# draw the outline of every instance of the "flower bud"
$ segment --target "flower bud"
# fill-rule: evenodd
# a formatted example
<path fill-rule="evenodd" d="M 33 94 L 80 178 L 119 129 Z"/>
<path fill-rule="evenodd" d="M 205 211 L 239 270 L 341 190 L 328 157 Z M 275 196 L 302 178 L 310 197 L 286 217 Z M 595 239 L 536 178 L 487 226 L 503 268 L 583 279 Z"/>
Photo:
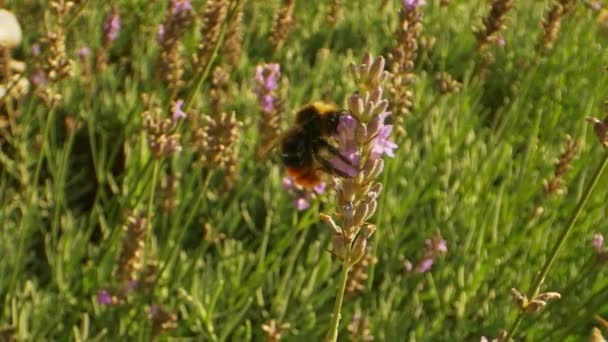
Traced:
<path fill-rule="evenodd" d="M 382 73 L 384 72 L 385 62 L 384 57 L 380 56 L 376 58 L 372 65 L 370 69 L 369 76 L 370 84 L 378 85 L 381 81 Z"/>
<path fill-rule="evenodd" d="M 335 233 L 332 240 L 333 248 L 333 253 L 339 260 L 344 261 L 346 260 L 346 247 L 345 240 L 343 234 L 339 233 Z"/>
<path fill-rule="evenodd" d="M 368 239 L 374 234 L 376 230 L 376 226 L 373 224 L 368 224 L 370 223 L 366 224 L 362 227 L 362 232 L 367 240 Z"/>
<path fill-rule="evenodd" d="M 359 118 L 363 112 L 364 110 L 364 104 L 363 100 L 359 94 L 355 93 L 356 94 L 351 95 L 348 100 L 348 106 L 351 112 L 355 117 Z"/>
<path fill-rule="evenodd" d="M 542 293 L 535 297 L 535 299 L 536 299 L 547 302 L 557 299 L 561 299 L 561 294 L 557 292 L 544 292 L 546 293 Z"/>
<path fill-rule="evenodd" d="M 525 296 L 520 293 L 514 288 L 511 289 L 511 294 L 514 301 L 517 306 L 521 309 L 523 309 L 527 307 L 528 303 L 526 296 Z"/>
<path fill-rule="evenodd" d="M 364 256 L 366 252 L 367 240 L 364 236 L 359 236 L 356 240 L 351 251 L 349 262 L 350 266 L 352 266 L 358 263 Z"/>
<path fill-rule="evenodd" d="M 370 160 L 363 169 L 362 173 L 366 176 L 365 177 L 364 183 L 367 183 L 374 179 L 378 177 L 383 170 L 384 166 L 384 160 L 380 158 L 379 158 L 372 161 Z"/>
<path fill-rule="evenodd" d="M 525 308 L 526 313 L 533 314 L 531 313 L 536 313 L 538 312 L 545 307 L 547 303 L 544 301 L 537 299 L 532 299 Z"/>

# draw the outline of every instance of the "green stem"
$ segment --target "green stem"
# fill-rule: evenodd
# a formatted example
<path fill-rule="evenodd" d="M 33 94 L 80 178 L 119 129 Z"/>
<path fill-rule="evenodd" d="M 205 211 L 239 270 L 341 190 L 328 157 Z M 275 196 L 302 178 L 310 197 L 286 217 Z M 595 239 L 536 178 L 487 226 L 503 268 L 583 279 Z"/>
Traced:
<path fill-rule="evenodd" d="M 598 166 L 586 188 L 567 224 L 559 236 L 553 248 L 549 254 L 549 257 L 542 268 L 539 274 L 536 278 L 528 293 L 528 298 L 532 299 L 537 296 L 544 281 L 549 271 L 557 258 L 558 255 L 583 208 L 584 207 L 598 182 L 608 162 L 608 150 L 606 150 L 599 165 Z M 516 320 L 506 336 L 505 341 L 508 341 L 510 336 L 514 336 L 520 324 L 524 317 L 524 312 L 520 311 Z"/>
<path fill-rule="evenodd" d="M 350 266 L 343 262 L 342 271 L 340 283 L 338 289 L 331 322 L 330 329 L 327 340 L 329 342 L 336 342 L 338 336 L 339 324 L 341 317 L 341 310 L 348 278 L 348 274 L 350 270 Z"/>

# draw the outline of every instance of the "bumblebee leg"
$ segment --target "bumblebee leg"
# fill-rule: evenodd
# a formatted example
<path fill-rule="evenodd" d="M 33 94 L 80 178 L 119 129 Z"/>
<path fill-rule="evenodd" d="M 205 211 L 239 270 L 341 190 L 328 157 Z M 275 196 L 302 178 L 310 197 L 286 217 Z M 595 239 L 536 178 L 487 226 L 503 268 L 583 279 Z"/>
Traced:
<path fill-rule="evenodd" d="M 332 174 L 337 175 L 344 178 L 352 178 L 352 175 L 349 174 L 343 171 L 332 164 L 329 160 L 322 158 L 315 158 L 315 161 L 320 169 L 329 174 Z"/>
<path fill-rule="evenodd" d="M 353 173 L 356 173 L 357 167 L 347 158 L 341 154 L 339 150 L 323 139 L 319 139 L 315 144 L 315 153 L 313 153 L 315 164 L 316 162 L 318 168 L 329 174 L 334 174 L 345 178 L 349 178 L 353 177 Z M 336 157 L 338 161 L 335 160 Z"/>

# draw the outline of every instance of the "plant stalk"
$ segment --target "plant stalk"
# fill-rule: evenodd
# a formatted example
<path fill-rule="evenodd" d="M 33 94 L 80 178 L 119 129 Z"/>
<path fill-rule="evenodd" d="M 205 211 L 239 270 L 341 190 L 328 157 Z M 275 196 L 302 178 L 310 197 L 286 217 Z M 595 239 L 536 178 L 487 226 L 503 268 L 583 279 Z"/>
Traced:
<path fill-rule="evenodd" d="M 593 175 L 569 220 L 559 236 L 553 248 L 549 254 L 549 257 L 543 266 L 539 274 L 528 292 L 528 298 L 532 299 L 537 296 L 544 281 L 548 273 L 555 261 L 569 234 L 573 228 L 575 223 L 583 208 L 587 202 L 596 186 L 608 162 L 608 148 L 604 153 L 603 157 Z M 517 319 L 507 334 L 505 341 L 509 341 L 510 337 L 515 335 L 520 324 L 523 320 L 525 314 L 523 310 L 519 312 Z"/>

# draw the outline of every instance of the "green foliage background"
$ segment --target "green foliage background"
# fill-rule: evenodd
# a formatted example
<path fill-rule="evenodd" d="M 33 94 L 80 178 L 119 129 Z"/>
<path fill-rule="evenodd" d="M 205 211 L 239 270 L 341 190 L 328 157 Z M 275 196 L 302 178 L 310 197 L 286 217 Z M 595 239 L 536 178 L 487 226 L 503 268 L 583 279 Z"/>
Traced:
<path fill-rule="evenodd" d="M 289 341 L 321 340 L 328 329 L 339 270 L 329 251 L 331 230 L 319 220 L 319 212 L 331 212 L 335 205 L 330 192 L 303 214 L 295 211 L 291 195 L 281 189 L 283 170 L 277 160 L 261 161 L 255 157 L 259 111 L 251 84 L 256 64 L 280 62 L 288 125 L 295 107 L 319 98 L 343 105 L 354 88 L 346 67 L 365 53 L 386 54 L 393 45 L 400 2 L 392 1 L 383 9 L 378 1 L 344 1 L 344 17 L 334 28 L 327 23 L 328 1 L 297 1 L 295 13 L 297 20 L 284 48 L 273 54 L 268 38 L 277 1 L 244 1 L 242 57 L 231 76 L 227 110 L 234 110 L 244 123 L 239 152 L 239 180 L 233 191 L 224 190 L 224 173 L 195 168 L 186 133 L 182 153 L 158 166 L 181 176 L 173 214 L 160 212 L 159 193 L 141 125 L 141 93 L 148 92 L 169 103 L 166 87 L 152 78 L 157 55 L 156 30 L 164 15 L 164 1 L 115 1 L 123 26 L 110 55 L 110 68 L 96 76 L 94 90 L 84 86 L 78 61 L 74 77 L 59 86 L 64 100 L 52 117 L 37 96 L 28 96 L 19 104 L 21 130 L 0 150 L 0 327 L 14 326 L 17 340 L 149 340 L 152 327 L 146 316 L 147 305 L 157 302 L 178 315 L 178 327 L 161 338 L 223 341 L 265 340 L 260 326 L 272 318 L 292 325 L 282 336 Z M 378 228 L 372 243 L 377 263 L 371 267 L 363 293 L 345 299 L 340 340 L 347 340 L 346 324 L 358 310 L 370 319 L 371 332 L 377 341 L 478 341 L 481 335 L 494 336 L 512 323 L 517 312 L 510 298 L 510 288 L 526 291 L 571 212 L 603 151 L 584 118 L 601 115 L 602 102 L 608 98 L 606 72 L 606 36 L 597 30 L 596 12 L 580 4 L 563 23 L 554 49 L 536 65 L 534 48 L 540 33 L 540 22 L 551 1 L 516 1 L 504 35 L 506 46 L 493 48 L 496 58 L 484 83 L 471 78 L 478 57 L 472 29 L 488 11 L 488 1 L 455 1 L 444 9 L 431 0 L 424 9 L 423 35 L 437 37 L 434 49 L 419 53 L 413 115 L 406 120 L 406 137 L 394 138 L 401 145 L 381 176 L 384 188 L 374 222 Z M 550 304 L 544 312 L 527 318 L 515 340 L 542 341 L 584 341 L 594 323 L 592 315 L 608 316 L 608 283 L 591 247 L 592 232 L 606 232 L 606 177 L 602 178 L 542 289 L 561 292 L 562 300 Z M 125 209 L 146 208 L 151 191 L 154 216 L 145 254 L 156 257 L 163 271 L 152 294 L 131 296 L 128 306 L 102 307 L 96 301 L 97 291 L 114 285 L 113 273 L 121 246 Z M 101 45 L 102 20 L 112 7 L 104 2 L 88 1 L 66 29 L 68 52 L 76 61 L 76 50 L 87 45 L 94 51 Z M 24 30 L 24 44 L 13 53 L 17 59 L 30 60 L 30 46 L 44 34 L 43 16 L 49 5 L 44 1 L 10 1 L 5 5 L 17 14 Z M 551 175 L 566 133 L 581 141 L 580 153 L 566 177 L 567 195 L 553 198 L 542 198 L 542 181 Z M 447 242 L 449 251 L 424 275 L 408 275 L 403 270 L 404 259 L 419 260 L 425 242 L 439 228 Z M 440 97 L 433 78 L 437 71 L 447 71 L 464 84 L 461 93 Z M 208 113 L 209 78 L 197 93 L 193 107 Z M 195 51 L 199 34 L 194 26 L 187 35 L 185 57 Z M 65 116 L 75 117 L 83 127 L 72 135 L 63 126 Z M 204 225 L 227 238 L 216 244 L 204 239 Z M 38 160 L 43 162 L 38 183 L 33 181 Z M 533 217 L 537 206 L 545 208 L 541 217 Z M 193 1 L 195 8 L 201 8 L 204 1 Z M 195 75 L 187 74 L 188 88 Z M 221 53 L 215 63 L 226 63 Z"/>

